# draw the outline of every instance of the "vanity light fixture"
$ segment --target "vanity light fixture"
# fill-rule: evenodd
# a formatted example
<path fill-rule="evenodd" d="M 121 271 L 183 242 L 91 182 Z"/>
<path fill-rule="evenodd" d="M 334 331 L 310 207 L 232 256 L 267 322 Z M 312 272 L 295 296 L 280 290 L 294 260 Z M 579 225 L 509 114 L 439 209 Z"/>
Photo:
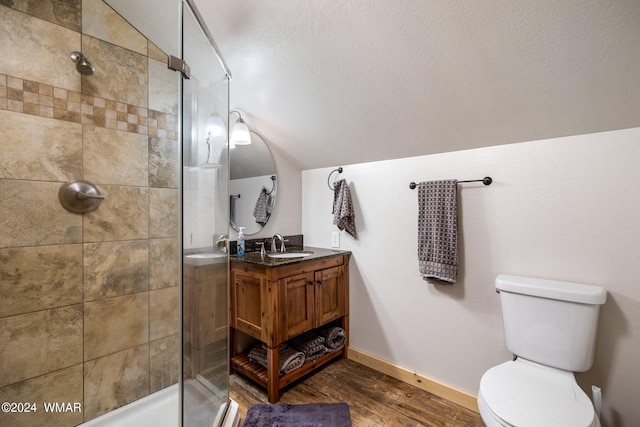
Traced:
<path fill-rule="evenodd" d="M 242 118 L 240 112 L 236 110 L 232 110 L 229 114 L 234 113 L 238 113 L 238 119 L 235 123 L 232 129 L 230 137 L 230 141 L 231 145 L 247 145 L 251 144 L 251 138 L 248 127 Z"/>

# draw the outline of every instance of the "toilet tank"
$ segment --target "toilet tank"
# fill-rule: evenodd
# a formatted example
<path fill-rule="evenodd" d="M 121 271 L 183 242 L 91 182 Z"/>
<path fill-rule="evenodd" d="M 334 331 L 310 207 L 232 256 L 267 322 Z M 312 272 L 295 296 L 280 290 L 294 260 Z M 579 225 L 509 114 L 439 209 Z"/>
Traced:
<path fill-rule="evenodd" d="M 499 274 L 495 281 L 496 289 L 500 294 L 507 347 L 516 356 L 545 365 L 574 372 L 582 372 L 591 368 L 593 362 L 600 305 L 606 302 L 606 290 L 599 286 L 527 277 Z"/>

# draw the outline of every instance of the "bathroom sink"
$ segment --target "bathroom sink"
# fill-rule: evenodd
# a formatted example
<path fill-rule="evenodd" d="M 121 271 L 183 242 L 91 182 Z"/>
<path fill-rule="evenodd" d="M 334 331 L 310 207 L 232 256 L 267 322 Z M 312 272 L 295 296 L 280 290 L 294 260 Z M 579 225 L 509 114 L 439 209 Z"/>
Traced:
<path fill-rule="evenodd" d="M 213 253 L 197 253 L 199 254 L 194 254 L 186 255 L 186 258 L 195 259 L 207 259 L 222 258 L 226 256 L 225 254 Z"/>
<path fill-rule="evenodd" d="M 269 252 L 268 257 L 279 259 L 285 259 L 303 257 L 308 256 L 312 254 L 312 252 L 285 252 L 283 253 L 270 253 Z"/>

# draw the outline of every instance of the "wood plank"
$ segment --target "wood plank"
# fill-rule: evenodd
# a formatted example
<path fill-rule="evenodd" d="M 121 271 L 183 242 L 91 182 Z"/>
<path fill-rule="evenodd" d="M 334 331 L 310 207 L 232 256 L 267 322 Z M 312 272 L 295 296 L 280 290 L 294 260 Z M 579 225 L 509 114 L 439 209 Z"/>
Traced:
<path fill-rule="evenodd" d="M 260 383 L 265 389 L 268 382 L 268 376 L 267 369 L 258 364 L 251 362 L 248 358 L 247 353 L 242 353 L 232 359 L 231 363 L 234 370 Z M 328 353 L 321 357 L 312 361 L 304 363 L 301 367 L 278 378 L 279 379 L 280 388 L 284 387 L 304 376 L 315 369 L 332 360 L 342 356 L 342 352 L 336 351 L 337 352 Z"/>
<path fill-rule="evenodd" d="M 322 378 L 315 377 L 318 381 L 311 379 L 310 384 L 323 393 L 332 395 L 337 399 L 348 402 L 352 417 L 361 418 L 374 425 L 397 426 L 413 425 L 408 417 L 396 411 L 389 412 L 389 407 L 401 397 L 397 391 L 381 386 L 381 382 L 385 375 L 379 376 L 377 372 L 372 372 L 365 367 L 360 367 L 364 369 L 357 369 L 350 371 L 349 366 L 336 363 L 329 366 L 322 371 Z"/>
<path fill-rule="evenodd" d="M 387 376 L 380 384 L 384 387 L 393 388 L 400 391 L 400 398 L 396 400 L 392 406 L 394 410 L 402 414 L 408 418 L 417 422 L 421 420 L 428 419 L 427 425 L 441 426 L 450 425 L 455 422 L 458 425 L 475 425 L 478 414 L 469 410 L 460 410 L 460 406 L 452 402 L 439 397 L 433 394 L 408 384 L 392 377 Z"/>
<path fill-rule="evenodd" d="M 471 394 L 434 380 L 384 360 L 352 347 L 349 347 L 349 358 L 351 359 L 406 383 L 411 384 L 421 389 L 451 401 L 475 412 L 478 412 L 476 397 Z"/>
<path fill-rule="evenodd" d="M 266 388 L 268 380 L 267 369 L 261 366 L 250 361 L 245 353 L 237 356 L 232 359 L 231 363 L 234 370 L 241 373 L 251 379 L 257 382 L 264 388 Z"/>
<path fill-rule="evenodd" d="M 287 404 L 326 403 L 344 402 L 349 405 L 353 427 L 369 426 L 417 426 L 480 427 L 485 426 L 477 413 L 351 360 L 341 359 L 326 365 L 281 391 L 280 403 Z M 240 405 L 240 417 L 245 418 L 248 407 L 254 403 L 267 403 L 265 391 L 240 375 L 231 375 L 230 380 L 230 396 Z"/>

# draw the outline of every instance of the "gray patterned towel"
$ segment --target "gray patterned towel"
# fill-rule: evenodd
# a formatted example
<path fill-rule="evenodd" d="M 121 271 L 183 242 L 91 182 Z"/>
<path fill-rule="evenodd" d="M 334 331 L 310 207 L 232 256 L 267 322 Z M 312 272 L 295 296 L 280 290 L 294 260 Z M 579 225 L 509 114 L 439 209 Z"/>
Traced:
<path fill-rule="evenodd" d="M 305 357 L 305 361 L 311 361 L 316 359 L 328 352 L 328 348 L 324 344 L 325 338 L 312 331 L 311 331 L 294 338 L 287 342 L 295 349 L 304 353 Z"/>
<path fill-rule="evenodd" d="M 264 367 L 267 367 L 267 350 L 263 346 L 258 344 L 251 348 L 248 355 L 248 359 L 253 362 L 259 364 Z"/>
<path fill-rule="evenodd" d="M 346 335 L 344 329 L 340 327 L 334 326 L 332 327 L 324 327 L 319 330 L 320 336 L 325 339 L 325 345 L 329 352 L 340 350 L 344 347 L 346 340 Z"/>
<path fill-rule="evenodd" d="M 340 230 L 344 230 L 354 238 L 357 239 L 357 234 L 355 222 L 355 214 L 349 188 L 345 179 L 341 179 L 334 183 L 334 194 L 333 213 L 334 217 L 333 222 Z"/>
<path fill-rule="evenodd" d="M 285 347 L 279 351 L 280 367 L 280 375 L 288 373 L 302 366 L 305 361 L 305 357 L 304 353 L 297 351 L 290 347 Z"/>
<path fill-rule="evenodd" d="M 457 279 L 458 253 L 457 242 L 457 179 L 425 182 L 418 184 L 418 250 L 419 270 L 424 280 L 437 279 L 454 284 Z"/>
<path fill-rule="evenodd" d="M 289 345 L 302 352 L 306 353 L 308 349 L 312 349 L 324 344 L 325 339 L 312 331 L 298 336 L 288 341 Z"/>
<path fill-rule="evenodd" d="M 257 223 L 264 225 L 268 221 L 270 214 L 268 211 L 269 203 L 269 196 L 267 192 L 266 188 L 263 187 L 257 200 L 255 205 L 253 214 Z"/>
<path fill-rule="evenodd" d="M 308 348 L 306 353 L 305 354 L 305 361 L 312 361 L 321 357 L 329 351 L 326 346 L 322 345 L 317 345 L 319 346 Z"/>
<path fill-rule="evenodd" d="M 305 354 L 290 347 L 286 346 L 279 350 L 279 374 L 280 376 L 290 372 L 302 366 L 305 361 Z M 265 368 L 267 368 L 267 350 L 262 345 L 258 344 L 251 349 L 248 355 L 249 360 L 259 364 Z"/>

